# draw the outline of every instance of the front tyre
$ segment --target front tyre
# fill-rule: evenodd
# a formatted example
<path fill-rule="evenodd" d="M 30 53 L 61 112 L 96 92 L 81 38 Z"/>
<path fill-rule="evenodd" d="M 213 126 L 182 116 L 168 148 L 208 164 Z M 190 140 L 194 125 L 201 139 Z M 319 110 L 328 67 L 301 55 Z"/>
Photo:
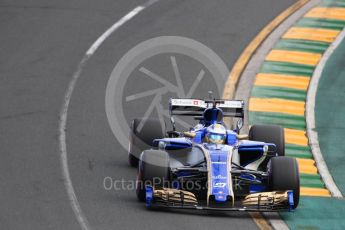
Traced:
<path fill-rule="evenodd" d="M 282 191 L 291 190 L 293 191 L 294 205 L 294 210 L 298 206 L 300 194 L 300 189 L 299 170 L 297 161 L 295 158 L 285 157 L 273 157 L 270 161 L 268 166 L 269 180 L 269 187 L 271 191 Z"/>
<path fill-rule="evenodd" d="M 249 133 L 249 140 L 264 142 L 268 143 L 272 143 L 276 145 L 276 151 L 279 157 L 280 156 L 285 156 L 285 139 L 284 130 L 281 126 L 271 125 L 253 125 L 250 130 Z"/>
<path fill-rule="evenodd" d="M 139 201 L 146 201 L 146 185 L 150 185 L 154 187 L 164 187 L 164 183 L 168 183 L 169 177 L 169 156 L 167 152 L 158 150 L 145 150 L 140 157 L 137 179 L 136 187 L 136 191 L 137 197 Z"/>

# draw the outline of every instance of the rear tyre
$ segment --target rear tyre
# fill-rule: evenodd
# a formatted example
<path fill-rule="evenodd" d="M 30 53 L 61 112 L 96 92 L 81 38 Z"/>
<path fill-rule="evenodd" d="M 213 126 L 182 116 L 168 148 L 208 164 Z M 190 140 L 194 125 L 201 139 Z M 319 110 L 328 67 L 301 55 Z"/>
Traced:
<path fill-rule="evenodd" d="M 285 139 L 284 130 L 281 126 L 271 125 L 256 125 L 252 126 L 249 132 L 249 140 L 258 141 L 269 143 L 274 143 L 276 146 L 276 151 L 279 157 L 280 156 L 285 156 Z"/>
<path fill-rule="evenodd" d="M 297 208 L 299 202 L 300 192 L 300 187 L 299 172 L 297 160 L 295 158 L 285 157 L 274 157 L 270 160 L 268 169 L 269 177 L 269 187 L 271 191 L 279 191 L 292 190 L 294 199 L 294 208 Z"/>
<path fill-rule="evenodd" d="M 137 118 L 132 121 L 130 130 L 129 141 L 129 146 L 128 161 L 131 167 L 137 167 L 140 155 L 143 150 L 152 148 L 152 143 L 154 139 L 164 138 L 165 134 L 165 123 L 163 128 L 161 122 L 157 119 L 153 119 L 151 118 L 144 121 L 145 123 L 139 132 L 138 127 L 144 119 L 142 118 Z"/>
<path fill-rule="evenodd" d="M 146 201 L 146 185 L 150 185 L 154 187 L 164 187 L 164 184 L 168 183 L 169 177 L 169 156 L 167 152 L 158 150 L 145 150 L 141 155 L 139 163 L 137 178 L 136 191 L 137 197 L 139 201 Z"/>

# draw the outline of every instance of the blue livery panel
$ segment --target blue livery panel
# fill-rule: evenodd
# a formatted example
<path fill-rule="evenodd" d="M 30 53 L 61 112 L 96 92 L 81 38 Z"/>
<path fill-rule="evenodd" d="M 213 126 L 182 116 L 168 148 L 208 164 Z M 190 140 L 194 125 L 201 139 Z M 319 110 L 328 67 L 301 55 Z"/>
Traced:
<path fill-rule="evenodd" d="M 223 203 L 229 201 L 229 196 L 232 202 L 234 197 L 232 185 L 231 166 L 232 148 L 228 146 L 223 146 L 219 150 L 219 144 L 218 146 L 211 144 L 212 145 L 205 145 L 206 151 L 208 161 L 209 173 L 209 185 L 208 192 L 209 196 L 213 195 L 216 202 Z M 215 150 L 215 146 L 218 148 Z"/>

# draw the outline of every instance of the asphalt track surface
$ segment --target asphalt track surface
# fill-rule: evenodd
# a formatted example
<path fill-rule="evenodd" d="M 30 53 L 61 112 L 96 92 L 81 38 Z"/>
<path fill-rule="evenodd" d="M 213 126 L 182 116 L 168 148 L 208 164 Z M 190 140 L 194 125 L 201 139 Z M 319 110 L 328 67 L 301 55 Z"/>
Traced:
<path fill-rule="evenodd" d="M 0 111 L 0 137 L 1 150 L 0 173 L 0 229 L 80 229 L 65 189 L 61 170 L 58 139 L 59 113 L 67 86 L 85 52 L 96 39 L 115 22 L 144 1 L 111 0 L 88 1 L 74 0 L 64 1 L 23 1 L 0 1 Z M 112 70 L 121 57 L 135 45 L 150 38 L 167 35 L 182 36 L 194 39 L 213 49 L 223 60 L 230 69 L 242 50 L 260 30 L 265 25 L 295 1 L 257 0 L 216 1 L 202 0 L 178 1 L 159 1 L 140 13 L 109 37 L 85 66 L 75 88 L 69 109 L 67 124 L 67 141 L 68 163 L 72 182 L 82 210 L 89 223 L 90 229 L 140 229 L 255 229 L 256 225 L 247 214 L 237 213 L 226 214 L 171 212 L 151 212 L 146 210 L 143 204 L 137 202 L 134 191 L 122 190 L 104 190 L 103 181 L 106 176 L 115 179 L 135 180 L 136 171 L 128 166 L 126 152 L 116 140 L 109 127 L 105 112 L 105 88 Z M 138 91 L 149 82 L 141 82 L 129 88 L 134 92 Z"/>

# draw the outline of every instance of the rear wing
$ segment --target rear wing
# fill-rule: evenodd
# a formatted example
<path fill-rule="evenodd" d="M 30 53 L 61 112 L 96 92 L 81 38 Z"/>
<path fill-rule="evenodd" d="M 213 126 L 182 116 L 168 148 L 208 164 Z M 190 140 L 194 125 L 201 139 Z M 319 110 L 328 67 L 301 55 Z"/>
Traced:
<path fill-rule="evenodd" d="M 244 118 L 244 102 L 241 100 L 226 100 L 220 99 L 212 100 L 190 99 L 170 99 L 169 107 L 170 107 L 170 115 L 189 116 L 202 116 L 206 108 L 213 108 L 214 104 L 215 107 L 221 109 L 224 117 L 233 117 Z"/>

